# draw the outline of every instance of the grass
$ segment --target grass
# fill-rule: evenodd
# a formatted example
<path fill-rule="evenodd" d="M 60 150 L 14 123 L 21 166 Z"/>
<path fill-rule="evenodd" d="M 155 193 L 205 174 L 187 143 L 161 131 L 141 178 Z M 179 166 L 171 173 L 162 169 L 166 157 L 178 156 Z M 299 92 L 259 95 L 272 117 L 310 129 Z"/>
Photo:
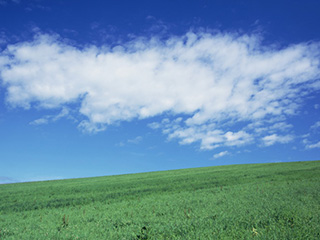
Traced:
<path fill-rule="evenodd" d="M 240 165 L 188 169 L 147 173 L 79 179 L 0 185 L 0 239 L 192 239 L 320 239 L 320 161 L 306 162 Z"/>

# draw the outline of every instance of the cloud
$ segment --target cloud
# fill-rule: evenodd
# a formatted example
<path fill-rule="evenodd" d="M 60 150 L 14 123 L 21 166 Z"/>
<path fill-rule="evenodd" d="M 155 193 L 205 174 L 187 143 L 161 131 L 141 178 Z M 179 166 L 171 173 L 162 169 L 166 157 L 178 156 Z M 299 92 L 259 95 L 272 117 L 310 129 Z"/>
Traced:
<path fill-rule="evenodd" d="M 48 117 L 42 117 L 44 118 L 40 118 L 33 121 L 28 124 L 32 125 L 40 125 L 47 124 L 49 122 Z"/>
<path fill-rule="evenodd" d="M 307 149 L 320 148 L 320 141 L 314 144 L 307 144 L 306 147 Z"/>
<path fill-rule="evenodd" d="M 65 107 L 63 107 L 60 113 L 56 115 L 48 115 L 44 116 L 41 118 L 35 120 L 29 123 L 32 125 L 37 125 L 48 124 L 50 122 L 54 122 L 59 120 L 60 119 L 69 115 L 69 109 Z"/>
<path fill-rule="evenodd" d="M 276 143 L 288 143 L 292 141 L 293 141 L 294 137 L 290 135 L 280 136 L 276 134 L 271 134 L 273 135 L 269 135 L 262 138 L 264 139 L 262 139 L 265 145 L 266 146 L 270 146 L 275 144 Z"/>
<path fill-rule="evenodd" d="M 294 126 L 285 122 L 284 122 L 282 118 L 278 118 L 280 119 L 272 119 L 268 121 L 262 121 L 264 120 L 256 121 L 247 125 L 246 129 L 248 130 L 252 130 L 257 134 L 265 134 L 265 133 L 269 134 L 269 135 L 280 131 L 281 132 L 286 132 L 293 128 Z"/>
<path fill-rule="evenodd" d="M 201 149 L 212 149 L 222 146 L 241 146 L 262 138 L 265 145 L 289 142 L 290 136 L 279 136 L 275 133 L 281 126 L 288 130 L 292 127 L 285 122 L 288 117 L 297 114 L 305 96 L 319 89 L 319 56 L 320 50 L 319 43 L 301 43 L 282 48 L 263 46 L 259 35 L 239 35 L 231 33 L 218 33 L 190 32 L 182 36 L 173 36 L 164 41 L 156 36 L 149 38 L 138 37 L 131 41 L 114 47 L 108 46 L 97 47 L 92 45 L 81 48 L 76 48 L 57 36 L 38 34 L 33 41 L 9 45 L 0 55 L 2 85 L 8 90 L 6 100 L 9 105 L 29 109 L 34 107 L 47 109 L 62 108 L 68 104 L 79 103 L 78 111 L 82 117 L 79 129 L 89 132 L 104 131 L 108 125 L 136 119 L 144 119 L 156 116 L 170 116 L 165 122 L 151 123 L 150 128 L 159 129 L 171 139 L 177 139 L 182 145 L 199 142 Z M 256 131 L 248 125 L 259 122 L 261 131 Z M 271 123 L 268 119 L 274 119 L 282 117 L 279 121 Z"/>
<path fill-rule="evenodd" d="M 179 119 L 172 122 L 166 123 L 163 127 L 163 132 L 168 135 L 168 139 L 180 139 L 180 144 L 188 144 L 198 142 L 202 143 L 200 149 L 205 150 L 211 150 L 219 147 L 226 146 L 241 146 L 250 143 L 253 139 L 252 135 L 242 130 L 237 132 L 227 131 L 220 130 L 216 124 L 209 124 L 195 125 L 187 127 L 180 126 L 182 119 Z"/>
<path fill-rule="evenodd" d="M 319 139 L 318 135 L 320 128 L 320 121 L 316 121 L 312 126 L 311 124 L 309 133 L 305 134 L 302 137 L 301 135 L 302 140 L 302 144 L 306 147 L 304 148 L 308 150 L 316 148 L 320 148 L 320 141 L 317 140 Z"/>
<path fill-rule="evenodd" d="M 311 129 L 315 130 L 320 128 L 320 121 L 318 121 L 310 127 Z"/>
<path fill-rule="evenodd" d="M 157 122 L 153 122 L 149 124 L 148 123 L 148 127 L 149 127 L 153 129 L 159 129 L 161 126 L 161 124 Z"/>
<path fill-rule="evenodd" d="M 228 151 L 224 151 L 213 155 L 213 158 L 216 159 L 224 156 L 229 154 L 229 152 Z"/>
<path fill-rule="evenodd" d="M 143 138 L 140 136 L 135 137 L 137 138 L 132 139 L 128 139 L 127 141 L 128 143 L 137 144 L 141 142 Z"/>
<path fill-rule="evenodd" d="M 125 143 L 132 144 L 139 144 L 143 139 L 143 137 L 141 136 L 137 136 L 137 137 L 130 139 L 125 140 L 127 141 L 122 141 L 116 144 L 115 145 L 115 146 L 119 147 L 123 147 L 127 144 Z"/>

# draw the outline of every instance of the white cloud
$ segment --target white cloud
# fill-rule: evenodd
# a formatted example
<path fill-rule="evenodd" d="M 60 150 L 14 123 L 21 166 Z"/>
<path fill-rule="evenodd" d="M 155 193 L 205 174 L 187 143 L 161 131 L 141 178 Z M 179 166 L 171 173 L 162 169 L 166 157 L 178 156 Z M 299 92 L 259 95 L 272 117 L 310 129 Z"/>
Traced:
<path fill-rule="evenodd" d="M 60 119 L 69 115 L 69 109 L 65 107 L 63 107 L 59 114 L 55 115 L 48 115 L 44 116 L 41 118 L 35 120 L 29 123 L 32 125 L 37 125 L 48 124 L 50 122 L 54 122 L 59 120 Z"/>
<path fill-rule="evenodd" d="M 103 131 L 104 131 L 108 128 L 104 125 L 102 124 L 93 124 L 92 122 L 85 120 L 83 120 L 83 122 L 82 120 L 78 126 L 78 129 L 82 131 L 82 132 L 89 133 L 95 133 Z"/>
<path fill-rule="evenodd" d="M 187 126 L 182 122 L 182 118 L 178 118 L 170 122 L 167 118 L 163 120 L 160 125 L 163 130 L 163 133 L 168 135 L 168 139 L 179 139 L 182 145 L 200 142 L 200 149 L 205 150 L 211 150 L 223 146 L 241 146 L 250 143 L 253 139 L 252 135 L 242 130 L 237 132 L 228 131 L 224 131 L 220 129 L 216 129 L 219 127 L 215 124 L 207 124 Z"/>
<path fill-rule="evenodd" d="M 35 120 L 31 122 L 30 121 L 30 125 L 40 125 L 47 124 L 49 122 L 47 117 L 42 117 L 44 118 L 40 118 Z"/>
<path fill-rule="evenodd" d="M 312 126 L 311 124 L 309 133 L 305 134 L 301 136 L 302 140 L 302 143 L 305 147 L 305 149 L 309 149 L 320 148 L 320 142 L 313 143 L 318 140 L 318 133 L 320 129 L 320 121 L 316 121 Z"/>
<path fill-rule="evenodd" d="M 314 144 L 307 144 L 306 147 L 307 149 L 320 148 L 320 141 Z"/>
<path fill-rule="evenodd" d="M 139 144 L 143 139 L 143 137 L 142 136 L 138 136 L 136 137 L 131 139 L 125 140 L 127 141 L 122 141 L 116 144 L 115 145 L 115 146 L 119 147 L 123 147 L 127 144 L 125 143 L 132 144 Z"/>
<path fill-rule="evenodd" d="M 9 46 L 0 54 L 1 76 L 2 82 L 7 90 L 7 101 L 10 105 L 27 109 L 34 107 L 47 108 L 60 108 L 74 102 L 80 102 L 79 112 L 87 119 L 80 122 L 79 128 L 85 131 L 94 132 L 105 130 L 107 125 L 135 119 L 142 119 L 169 113 L 169 116 L 184 115 L 178 121 L 169 119 L 167 125 L 162 121 L 163 132 L 171 139 L 178 139 L 182 145 L 200 141 L 201 149 L 211 149 L 221 146 L 238 146 L 251 143 L 261 133 L 252 133 L 246 127 L 230 130 L 239 121 L 249 124 L 258 121 L 263 123 L 260 128 L 265 127 L 263 119 L 269 117 L 289 116 L 296 113 L 304 95 L 319 88 L 319 64 L 319 43 L 302 43 L 279 49 L 261 45 L 260 36 L 250 35 L 194 33 L 190 32 L 180 37 L 172 37 L 165 41 L 155 37 L 150 39 L 140 38 L 113 48 L 106 46 L 101 47 L 91 46 L 81 49 L 71 46 L 55 36 L 40 35 L 30 42 L 24 42 Z M 284 143 L 285 139 L 273 141 L 266 136 L 266 141 L 270 146 L 275 142 Z M 159 127 L 153 122 L 150 126 L 154 128 Z"/>
<path fill-rule="evenodd" d="M 271 126 L 270 125 L 270 130 L 273 131 L 287 131 L 289 129 L 293 128 L 293 125 L 291 124 L 289 124 L 285 122 L 278 122 L 276 123 Z"/>
<path fill-rule="evenodd" d="M 141 142 L 143 138 L 141 137 L 143 136 L 137 136 L 136 138 L 130 139 L 127 140 L 128 143 L 137 144 Z"/>
<path fill-rule="evenodd" d="M 161 126 L 161 124 L 157 122 L 153 122 L 149 124 L 148 123 L 148 127 L 149 127 L 153 129 L 159 129 Z"/>
<path fill-rule="evenodd" d="M 316 123 L 311 126 L 311 129 L 315 130 L 316 129 L 320 128 L 320 121 L 317 121 Z"/>
<path fill-rule="evenodd" d="M 293 141 L 294 137 L 290 135 L 280 136 L 276 134 L 271 134 L 273 135 L 269 135 L 262 138 L 263 143 L 264 141 L 265 146 L 270 146 L 276 143 L 288 143 L 292 141 Z"/>
<path fill-rule="evenodd" d="M 293 128 L 293 125 L 282 121 L 278 121 L 274 119 L 270 120 L 272 121 L 256 121 L 247 125 L 246 129 L 249 130 L 253 130 L 257 135 L 266 134 L 270 134 L 268 135 L 278 132 L 286 132 L 290 129 Z"/>
<path fill-rule="evenodd" d="M 213 155 L 213 158 L 216 159 L 224 156 L 229 154 L 229 152 L 228 151 L 224 151 Z"/>

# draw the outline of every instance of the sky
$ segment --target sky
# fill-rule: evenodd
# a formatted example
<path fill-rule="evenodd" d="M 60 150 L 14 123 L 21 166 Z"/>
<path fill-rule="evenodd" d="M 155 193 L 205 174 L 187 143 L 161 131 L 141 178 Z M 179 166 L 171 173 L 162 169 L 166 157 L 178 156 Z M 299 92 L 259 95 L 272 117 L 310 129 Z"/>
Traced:
<path fill-rule="evenodd" d="M 320 2 L 316 0 L 302 1 L 261 1 L 157 0 L 82 1 L 72 0 L 0 0 L 0 183 L 63 179 L 234 164 L 319 160 L 320 144 Z"/>

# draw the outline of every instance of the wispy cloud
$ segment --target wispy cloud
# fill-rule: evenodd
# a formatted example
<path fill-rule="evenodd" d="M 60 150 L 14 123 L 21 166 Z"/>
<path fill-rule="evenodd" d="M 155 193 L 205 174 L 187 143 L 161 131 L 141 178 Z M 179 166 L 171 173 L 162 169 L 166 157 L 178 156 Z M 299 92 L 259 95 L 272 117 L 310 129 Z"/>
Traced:
<path fill-rule="evenodd" d="M 312 131 L 313 130 L 316 130 L 320 128 L 320 121 L 317 121 L 316 123 L 311 126 Z"/>
<path fill-rule="evenodd" d="M 39 125 L 46 124 L 50 122 L 54 122 L 60 119 L 69 115 L 69 109 L 65 107 L 63 107 L 59 114 L 55 115 L 48 115 L 44 116 L 41 118 L 35 120 L 29 123 L 32 125 Z"/>
<path fill-rule="evenodd" d="M 123 147 L 127 145 L 128 144 L 137 144 L 142 143 L 140 142 L 144 139 L 143 138 L 142 136 L 137 136 L 137 137 L 130 139 L 125 140 L 127 141 L 122 141 L 116 144 L 116 146 L 121 147 Z"/>
<path fill-rule="evenodd" d="M 320 122 L 319 120 L 312 125 L 311 124 L 309 133 L 305 134 L 306 135 L 301 136 L 302 140 L 302 144 L 304 145 L 306 150 L 314 149 L 316 148 L 320 148 L 320 141 L 318 141 L 319 138 Z"/>
<path fill-rule="evenodd" d="M 60 108 L 73 102 L 80 102 L 79 113 L 87 118 L 79 124 L 79 128 L 91 132 L 104 131 L 107 125 L 135 119 L 143 119 L 168 113 L 172 118 L 148 126 L 159 129 L 171 139 L 177 139 L 182 144 L 200 142 L 200 149 L 212 149 L 223 146 L 240 146 L 258 141 L 262 141 L 266 147 L 278 143 L 284 143 L 292 141 L 292 134 L 279 135 L 278 130 L 293 128 L 285 120 L 290 116 L 296 114 L 304 96 L 320 88 L 319 43 L 303 43 L 289 46 L 285 48 L 268 47 L 261 44 L 261 35 L 214 34 L 199 32 L 190 32 L 180 37 L 172 37 L 163 42 L 157 36 L 147 39 L 142 37 L 116 47 L 104 46 L 100 47 L 92 46 L 81 49 L 72 46 L 55 36 L 39 35 L 32 42 L 24 42 L 9 46 L 0 54 L 1 79 L 7 90 L 7 101 L 10 105 L 27 109 L 34 107 L 41 108 Z M 256 131 L 249 125 L 259 121 L 261 131 Z M 46 117 L 33 124 L 44 123 L 54 118 Z M 269 121 L 281 117 L 281 120 Z"/>
<path fill-rule="evenodd" d="M 228 151 L 224 151 L 213 155 L 213 158 L 216 159 L 227 155 L 230 153 Z"/>
<path fill-rule="evenodd" d="M 309 149 L 320 148 L 320 140 L 319 142 L 312 144 L 306 144 L 306 148 Z"/>
<path fill-rule="evenodd" d="M 140 143 L 143 139 L 143 137 L 142 136 L 138 136 L 132 139 L 128 139 L 127 142 L 129 143 L 136 144 Z"/>
<path fill-rule="evenodd" d="M 269 135 L 262 138 L 263 142 L 264 142 L 265 146 L 270 146 L 275 144 L 276 143 L 288 143 L 292 141 L 293 141 L 294 137 L 291 135 L 280 136 L 276 134 L 271 134 L 273 135 Z"/>
<path fill-rule="evenodd" d="M 196 142 L 201 142 L 201 150 L 211 150 L 219 147 L 226 146 L 241 146 L 249 143 L 253 140 L 253 136 L 246 132 L 241 130 L 236 132 L 220 130 L 221 126 L 214 124 L 205 124 L 197 125 L 185 126 L 184 127 L 180 117 L 180 119 L 164 124 L 163 128 L 163 132 L 168 135 L 168 139 L 180 139 L 180 144 L 188 144 Z"/>

